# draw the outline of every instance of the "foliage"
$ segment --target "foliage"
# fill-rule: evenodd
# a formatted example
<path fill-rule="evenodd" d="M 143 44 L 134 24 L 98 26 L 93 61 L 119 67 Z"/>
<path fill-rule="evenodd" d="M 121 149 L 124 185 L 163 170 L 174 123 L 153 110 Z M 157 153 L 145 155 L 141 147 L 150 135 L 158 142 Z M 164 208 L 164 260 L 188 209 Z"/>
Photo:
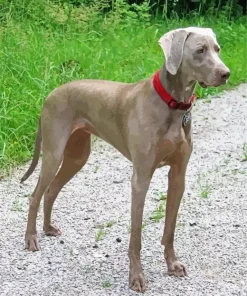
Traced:
<path fill-rule="evenodd" d="M 150 1 L 142 1 L 139 5 L 130 1 L 118 0 L 111 1 L 106 0 L 78 1 L 21 0 L 9 1 L 0 2 L 0 87 L 0 170 L 5 169 L 29 159 L 32 155 L 39 114 L 44 100 L 50 91 L 59 85 L 68 81 L 84 78 L 95 78 L 115 80 L 126 82 L 134 82 L 149 77 L 162 65 L 164 57 L 157 43 L 158 38 L 167 31 L 178 27 L 195 25 L 200 26 L 209 26 L 213 28 L 222 47 L 222 58 L 230 68 L 232 73 L 228 85 L 216 89 L 212 88 L 204 89 L 197 87 L 197 94 L 201 97 L 211 94 L 247 81 L 246 64 L 246 17 L 240 17 L 235 20 L 228 21 L 228 15 L 223 9 L 216 17 L 209 18 L 193 13 L 184 18 L 179 18 L 175 13 L 171 19 L 157 15 L 154 18 Z"/>

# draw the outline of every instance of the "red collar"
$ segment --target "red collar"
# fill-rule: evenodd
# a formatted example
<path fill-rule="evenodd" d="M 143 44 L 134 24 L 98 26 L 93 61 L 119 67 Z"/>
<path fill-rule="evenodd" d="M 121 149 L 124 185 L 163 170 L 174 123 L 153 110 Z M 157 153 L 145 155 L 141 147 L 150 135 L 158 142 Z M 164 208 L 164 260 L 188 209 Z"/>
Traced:
<path fill-rule="evenodd" d="M 178 102 L 169 94 L 167 92 L 162 85 L 160 81 L 159 76 L 160 70 L 158 70 L 155 74 L 153 78 L 153 85 L 156 91 L 163 101 L 172 109 L 184 110 L 186 111 L 190 109 L 191 108 L 195 98 L 195 97 L 194 93 L 191 98 L 189 103 L 179 102 Z"/>

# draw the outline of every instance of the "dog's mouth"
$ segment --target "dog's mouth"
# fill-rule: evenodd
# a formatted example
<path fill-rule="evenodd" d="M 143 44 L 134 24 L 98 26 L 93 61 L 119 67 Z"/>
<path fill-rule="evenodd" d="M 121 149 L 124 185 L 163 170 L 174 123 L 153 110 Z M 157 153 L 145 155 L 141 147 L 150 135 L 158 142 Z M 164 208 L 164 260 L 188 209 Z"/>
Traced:
<path fill-rule="evenodd" d="M 202 88 L 206 88 L 208 86 L 203 82 L 198 82 L 199 84 Z"/>
<path fill-rule="evenodd" d="M 217 83 L 215 83 L 211 85 L 209 85 L 203 82 L 198 81 L 199 85 L 203 88 L 212 87 L 218 87 L 227 83 L 227 79 L 226 81 L 222 81 Z"/>

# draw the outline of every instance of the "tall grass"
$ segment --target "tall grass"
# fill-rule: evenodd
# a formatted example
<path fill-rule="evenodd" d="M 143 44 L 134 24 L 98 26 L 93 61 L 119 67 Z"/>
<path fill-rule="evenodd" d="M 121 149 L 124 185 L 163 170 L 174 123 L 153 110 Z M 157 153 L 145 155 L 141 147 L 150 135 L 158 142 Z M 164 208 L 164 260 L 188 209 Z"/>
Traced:
<path fill-rule="evenodd" d="M 149 77 L 162 65 L 164 58 L 157 42 L 159 37 L 166 32 L 172 29 L 184 26 L 211 26 L 216 33 L 218 40 L 222 47 L 222 59 L 229 67 L 232 73 L 228 85 L 217 88 L 202 89 L 197 86 L 197 94 L 201 97 L 216 93 L 225 89 L 247 81 L 247 73 L 246 18 L 242 17 L 233 22 L 227 22 L 225 16 L 221 15 L 218 19 L 207 19 L 201 16 L 193 15 L 183 19 L 174 18 L 165 20 L 157 18 L 153 19 L 149 10 L 148 1 L 139 6 L 129 6 L 122 0 L 114 2 L 114 9 L 103 15 L 102 10 L 106 9 L 108 1 L 93 1 L 91 5 L 77 8 L 69 5 L 43 0 L 39 2 L 28 0 L 29 6 L 16 6 L 17 0 L 7 10 L 2 7 L 0 35 L 0 161 L 0 170 L 4 171 L 29 159 L 32 155 L 39 114 L 44 100 L 50 91 L 61 84 L 75 79 L 96 78 L 128 82 L 134 82 Z"/>

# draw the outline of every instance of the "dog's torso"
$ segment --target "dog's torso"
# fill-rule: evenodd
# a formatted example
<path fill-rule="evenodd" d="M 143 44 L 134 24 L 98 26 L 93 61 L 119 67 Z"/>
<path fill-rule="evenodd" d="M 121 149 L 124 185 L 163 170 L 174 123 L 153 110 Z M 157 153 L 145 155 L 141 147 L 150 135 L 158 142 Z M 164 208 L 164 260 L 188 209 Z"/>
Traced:
<path fill-rule="evenodd" d="M 182 124 L 183 117 L 185 112 L 170 109 L 159 97 L 153 87 L 151 78 L 135 83 L 125 83 L 101 80 L 84 80 L 76 81 L 62 85 L 56 89 L 50 94 L 45 102 L 42 112 L 47 113 L 54 117 L 60 117 L 64 111 L 63 108 L 68 108 L 73 111 L 71 115 L 73 123 L 72 132 L 76 129 L 81 128 L 89 133 L 97 136 L 104 140 L 113 146 L 128 159 L 131 161 L 142 154 L 146 157 L 155 158 L 154 162 L 160 167 L 164 165 L 169 165 L 176 161 L 176 155 L 191 144 L 191 125 L 190 121 L 184 128 Z"/>

